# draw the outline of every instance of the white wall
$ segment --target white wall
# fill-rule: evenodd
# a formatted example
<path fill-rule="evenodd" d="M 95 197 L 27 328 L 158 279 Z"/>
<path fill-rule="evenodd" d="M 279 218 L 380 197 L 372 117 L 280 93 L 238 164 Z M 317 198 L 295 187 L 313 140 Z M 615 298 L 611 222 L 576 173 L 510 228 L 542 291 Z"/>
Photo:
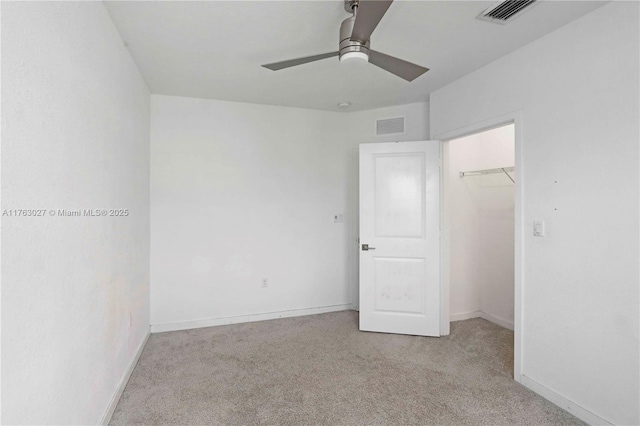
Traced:
<path fill-rule="evenodd" d="M 522 353 L 522 378 L 541 385 L 538 389 L 567 399 L 593 414 L 614 424 L 639 424 L 639 224 L 638 219 L 639 171 L 639 4 L 635 2 L 613 2 L 479 70 L 431 94 L 431 131 L 436 136 L 521 109 L 522 115 L 522 167 L 524 227 Z M 534 218 L 546 220 L 547 236 L 543 238 L 531 236 Z"/>
<path fill-rule="evenodd" d="M 153 95 L 151 125 L 151 275 L 152 325 L 158 325 L 321 307 L 338 307 L 350 304 L 346 255 L 347 222 L 333 223 L 333 214 L 346 214 L 347 204 L 346 178 L 347 170 L 347 148 L 333 134 L 338 113 L 219 101 Z M 261 288 L 262 277 L 268 278 L 268 288 Z"/>
<path fill-rule="evenodd" d="M 101 2 L 2 2 L 2 209 L 130 209 L 129 217 L 33 217 L 2 217 L 2 422 L 6 424 L 98 424 L 149 328 L 149 92 Z"/>
<path fill-rule="evenodd" d="M 512 124 L 448 142 L 448 175 L 450 267 L 450 315 L 452 320 L 481 316 L 513 329 L 514 265 L 514 185 L 504 173 L 488 175 L 460 177 L 459 172 L 514 166 L 514 128 Z"/>
<path fill-rule="evenodd" d="M 155 331 L 265 318 L 262 314 L 287 315 L 353 307 L 357 300 L 357 145 L 362 142 L 394 140 L 375 136 L 375 119 L 406 116 L 407 130 L 403 140 L 426 139 L 428 108 L 426 103 L 354 113 L 339 113 L 209 100 L 152 95 L 151 128 L 151 322 Z M 343 214 L 343 223 L 333 224 L 333 214 Z M 268 288 L 261 288 L 262 277 L 268 278 Z"/>

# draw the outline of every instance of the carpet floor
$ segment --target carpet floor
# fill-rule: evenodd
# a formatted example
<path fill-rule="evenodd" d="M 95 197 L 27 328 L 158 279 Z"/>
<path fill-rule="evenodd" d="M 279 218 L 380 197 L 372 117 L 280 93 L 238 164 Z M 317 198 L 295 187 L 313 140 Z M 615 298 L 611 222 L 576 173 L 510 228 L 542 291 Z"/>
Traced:
<path fill-rule="evenodd" d="M 513 360 L 513 333 L 481 318 L 451 323 L 451 336 L 434 338 L 362 332 L 358 331 L 358 313 L 351 311 L 182 331 L 152 334 L 147 344 L 112 417 L 111 424 L 179 425 L 318 425 L 580 425 L 584 423 L 512 380 Z"/>

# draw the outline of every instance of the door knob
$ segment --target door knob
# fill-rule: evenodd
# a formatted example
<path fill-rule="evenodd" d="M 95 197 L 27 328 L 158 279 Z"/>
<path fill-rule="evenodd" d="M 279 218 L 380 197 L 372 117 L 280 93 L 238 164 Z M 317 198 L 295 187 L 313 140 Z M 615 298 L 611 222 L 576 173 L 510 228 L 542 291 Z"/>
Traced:
<path fill-rule="evenodd" d="M 375 250 L 375 247 L 369 247 L 369 245 L 367 244 L 362 244 L 362 250 L 365 251 L 371 250 Z"/>

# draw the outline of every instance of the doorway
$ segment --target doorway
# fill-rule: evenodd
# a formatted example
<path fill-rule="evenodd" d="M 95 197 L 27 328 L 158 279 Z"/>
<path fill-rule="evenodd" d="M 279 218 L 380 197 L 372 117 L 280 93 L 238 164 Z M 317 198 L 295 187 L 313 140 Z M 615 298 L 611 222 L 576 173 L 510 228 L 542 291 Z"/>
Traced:
<path fill-rule="evenodd" d="M 514 124 L 504 126 L 449 141 L 448 153 L 449 239 L 449 261 L 450 321 L 481 317 L 513 331 L 514 305 L 513 294 L 514 284 Z"/>
<path fill-rule="evenodd" d="M 514 331 L 514 379 L 520 382 L 521 356 L 520 332 L 521 258 L 522 225 L 520 155 L 521 149 L 520 114 L 514 115 L 475 125 L 439 136 L 442 141 L 443 168 L 442 173 L 442 215 L 443 235 L 441 248 L 443 256 L 441 335 L 449 335 L 450 322 L 480 317 Z"/>

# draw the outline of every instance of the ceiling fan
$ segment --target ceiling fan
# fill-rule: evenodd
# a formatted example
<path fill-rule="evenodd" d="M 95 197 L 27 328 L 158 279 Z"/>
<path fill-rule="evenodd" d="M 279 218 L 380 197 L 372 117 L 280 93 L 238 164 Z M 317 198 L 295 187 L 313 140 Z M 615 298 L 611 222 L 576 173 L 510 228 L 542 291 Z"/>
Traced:
<path fill-rule="evenodd" d="M 377 51 L 370 49 L 370 36 L 394 0 L 345 0 L 345 9 L 353 15 L 342 22 L 340 29 L 339 51 L 299 58 L 263 65 L 262 66 L 274 71 L 332 57 L 339 56 L 340 61 L 351 59 L 359 59 L 367 61 L 408 81 L 412 81 L 429 70 L 429 69 Z"/>

